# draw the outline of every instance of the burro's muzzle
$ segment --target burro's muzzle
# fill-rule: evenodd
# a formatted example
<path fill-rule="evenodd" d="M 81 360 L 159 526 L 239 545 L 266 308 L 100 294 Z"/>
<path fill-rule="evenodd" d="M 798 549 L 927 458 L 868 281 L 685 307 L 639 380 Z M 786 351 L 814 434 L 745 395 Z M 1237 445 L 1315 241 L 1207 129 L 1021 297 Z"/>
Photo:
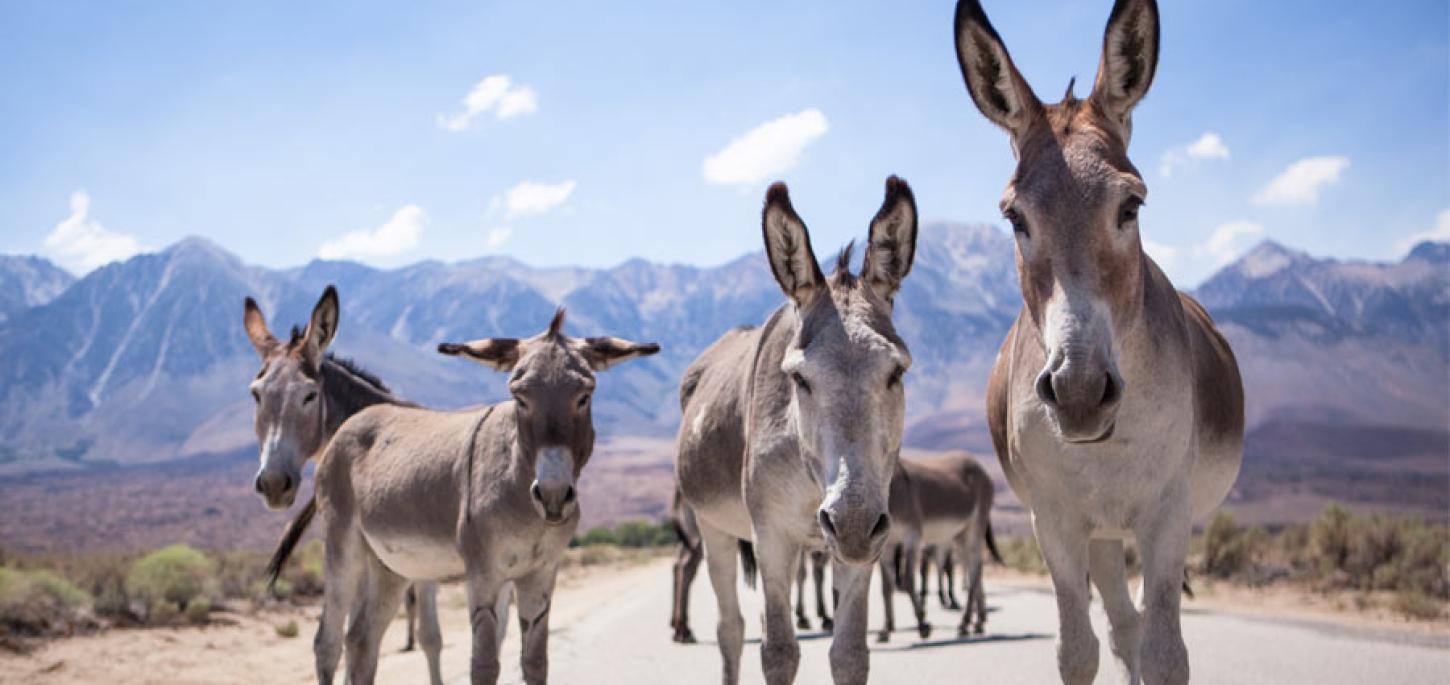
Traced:
<path fill-rule="evenodd" d="M 256 475 L 254 485 L 256 492 L 262 496 L 267 507 L 272 510 L 277 511 L 284 510 L 290 507 L 294 502 L 300 480 L 300 474 L 291 472 L 286 469 L 273 467 L 263 466 Z"/>
<path fill-rule="evenodd" d="M 536 512 L 549 525 L 560 525 L 569 520 L 578 509 L 573 466 L 574 460 L 570 451 L 564 447 L 546 447 L 539 450 L 535 463 L 535 478 L 530 488 L 531 501 Z"/>
<path fill-rule="evenodd" d="M 889 534 L 891 525 L 886 498 L 880 487 L 873 487 L 854 478 L 843 460 L 837 483 L 830 488 L 816 515 L 828 548 L 837 561 L 853 565 L 866 565 L 874 563 L 879 557 Z"/>
<path fill-rule="evenodd" d="M 1064 440 L 1071 443 L 1091 443 L 1109 439 L 1115 427 L 1117 411 L 1123 395 L 1124 382 L 1110 354 L 1103 351 L 1102 346 L 1095 345 L 1082 352 L 1063 351 L 1079 349 L 1074 346 L 1065 346 L 1052 352 L 1044 369 L 1038 374 L 1034 386 L 1036 395 L 1046 408 Z"/>

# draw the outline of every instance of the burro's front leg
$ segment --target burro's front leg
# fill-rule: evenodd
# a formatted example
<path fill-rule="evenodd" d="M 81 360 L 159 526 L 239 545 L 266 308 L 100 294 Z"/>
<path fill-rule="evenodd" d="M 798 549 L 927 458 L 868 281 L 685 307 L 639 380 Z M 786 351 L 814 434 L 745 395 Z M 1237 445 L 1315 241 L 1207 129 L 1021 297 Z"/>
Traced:
<path fill-rule="evenodd" d="M 1033 527 L 1052 580 L 1059 613 L 1059 633 L 1057 643 L 1057 653 L 1060 677 L 1067 685 L 1086 685 L 1093 682 L 1098 668 L 1099 644 L 1093 632 L 1089 615 L 1089 532 L 1085 523 L 1075 517 L 1058 515 L 1054 512 L 1034 510 Z"/>
<path fill-rule="evenodd" d="M 1156 515 L 1147 517 L 1136 531 L 1143 563 L 1143 584 L 1140 591 L 1140 604 L 1142 619 L 1142 636 L 1139 651 L 1139 666 L 1144 682 L 1154 685 L 1187 683 L 1189 679 L 1189 666 L 1186 646 L 1182 637 L 1180 621 L 1181 592 L 1184 575 L 1183 571 L 1191 530 L 1191 514 L 1186 487 L 1179 496 L 1166 497 L 1161 511 Z"/>
<path fill-rule="evenodd" d="M 791 614 L 791 582 L 796 560 L 800 554 L 799 545 L 766 529 L 756 528 L 756 551 L 765 603 L 764 635 L 761 647 L 762 666 L 766 682 L 772 685 L 786 685 L 794 681 L 799 661 L 799 650 Z"/>
<path fill-rule="evenodd" d="M 521 665 L 525 681 L 530 685 L 541 685 L 547 682 L 548 664 L 548 629 L 552 598 L 558 565 L 551 564 L 519 579 L 515 584 L 515 596 L 522 640 Z"/>
<path fill-rule="evenodd" d="M 838 594 L 835 628 L 829 653 L 833 682 L 839 685 L 844 684 L 866 683 L 869 675 L 869 652 L 866 638 L 868 614 L 868 592 L 873 569 L 871 564 L 859 566 L 836 563 L 833 567 L 834 584 Z"/>
<path fill-rule="evenodd" d="M 472 638 L 471 681 L 474 685 L 491 685 L 497 682 L 500 675 L 499 638 L 506 616 L 498 616 L 497 607 L 499 594 L 504 590 L 504 581 L 491 572 L 481 569 L 470 569 L 466 581 Z"/>

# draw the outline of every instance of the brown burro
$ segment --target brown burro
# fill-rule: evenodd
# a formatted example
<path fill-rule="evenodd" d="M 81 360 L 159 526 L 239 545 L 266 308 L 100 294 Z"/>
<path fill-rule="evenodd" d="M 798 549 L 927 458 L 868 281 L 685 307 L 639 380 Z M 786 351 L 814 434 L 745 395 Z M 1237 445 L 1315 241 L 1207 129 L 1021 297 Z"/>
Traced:
<path fill-rule="evenodd" d="M 347 618 L 348 682 L 372 683 L 377 667 L 378 645 L 397 608 L 407 581 L 434 581 L 461 576 L 465 578 L 472 631 L 472 683 L 495 683 L 500 671 L 497 635 L 507 617 L 497 615 L 496 603 L 512 582 L 523 641 L 521 665 L 527 683 L 547 681 L 548 618 L 559 559 L 576 529 L 580 510 L 575 484 L 592 451 L 595 436 L 591 411 L 596 373 L 631 358 L 657 353 L 660 346 L 608 337 L 577 339 L 563 334 L 564 311 L 560 309 L 545 332 L 529 339 L 495 338 L 438 345 L 440 353 L 467 358 L 510 374 L 508 386 L 513 399 L 478 409 L 451 412 L 387 405 L 369 407 L 344 422 L 318 462 L 315 497 L 324 528 L 326 591 L 315 647 L 318 682 L 330 684 L 343 651 L 342 626 Z M 272 571 L 278 570 L 299 539 L 308 521 L 300 517 L 293 523 L 274 556 Z"/>
<path fill-rule="evenodd" d="M 984 544 L 995 560 L 1001 563 L 991 527 L 990 514 L 994 498 L 994 486 L 989 475 L 972 455 L 960 451 L 917 459 L 901 459 L 891 487 L 892 539 L 896 554 L 883 556 L 880 566 L 882 574 L 881 590 L 884 603 L 884 624 L 877 641 L 886 642 L 895 629 L 893 591 L 898 588 L 909 593 L 918 622 L 918 633 L 924 638 L 929 636 L 931 627 L 925 618 L 925 595 L 917 592 L 914 583 L 916 560 L 925 545 L 948 551 L 962 564 L 962 579 L 967 602 L 958 630 L 958 636 L 984 632 L 986 609 L 982 577 L 982 550 Z"/>
<path fill-rule="evenodd" d="M 891 531 L 886 495 L 902 440 L 904 405 L 903 379 L 911 356 L 892 324 L 893 299 L 912 266 L 917 234 L 917 209 L 908 185 L 894 176 L 886 180 L 885 200 L 870 226 L 869 243 L 859 277 L 849 272 L 850 248 L 843 251 L 831 277 L 824 276 L 812 250 L 807 228 L 792 206 L 784 183 L 769 188 L 761 220 L 770 269 L 789 302 L 774 312 L 762 328 L 733 329 L 707 348 L 687 369 L 681 385 L 682 422 L 677 439 L 677 484 L 697 519 L 719 612 L 717 634 L 725 683 L 738 682 L 744 627 L 736 589 L 737 543 L 753 541 L 765 598 L 765 633 L 760 651 L 767 683 L 789 683 L 795 676 L 800 655 L 791 614 L 791 582 L 803 550 L 828 549 L 835 561 L 833 579 L 840 596 L 830 651 L 831 673 L 837 683 L 865 683 L 870 663 L 866 640 L 867 596 L 872 569 Z"/>
<path fill-rule="evenodd" d="M 372 405 L 417 406 L 396 396 L 378 379 L 351 362 L 326 352 L 337 332 L 340 313 L 337 291 L 330 284 L 319 299 L 304 330 L 293 329 L 290 339 L 284 343 L 271 333 L 259 305 L 249 296 L 244 303 L 244 329 L 261 360 L 261 368 L 248 387 L 254 400 L 254 426 L 260 448 L 260 465 L 253 485 L 270 509 L 284 509 L 291 506 L 299 489 L 304 463 L 320 454 L 345 420 Z M 417 583 L 408 590 L 408 650 L 412 646 L 415 617 L 419 627 L 418 636 L 433 685 L 441 685 L 440 655 L 442 642 L 437 613 L 437 583 Z M 498 610 L 506 614 L 511 595 L 504 593 Z M 304 509 L 310 517 L 317 503 L 310 498 Z"/>
<path fill-rule="evenodd" d="M 1033 528 L 1054 584 L 1059 616 L 1058 668 L 1064 683 L 1091 683 L 1098 669 L 1099 645 L 1090 621 L 1088 577 L 1099 590 L 1110 623 L 1111 650 L 1128 682 L 1183 683 L 1189 680 L 1189 660 L 1180 625 L 1180 592 L 1192 523 L 1217 507 L 1231 490 L 1243 458 L 1244 394 L 1233 352 L 1201 305 L 1178 291 L 1143 249 L 1139 213 L 1149 190 L 1127 155 L 1133 110 L 1152 84 L 1159 52 L 1159 15 L 1154 0 L 1116 0 L 1107 24 L 1100 63 L 1090 96 L 1078 100 L 1070 87 L 1060 103 L 1044 105 L 1027 84 L 976 0 L 961 0 L 956 10 L 955 39 L 961 72 L 977 109 L 1008 133 L 1018 162 L 1000 204 L 1015 233 L 1017 265 L 1024 306 L 1002 345 L 985 393 L 988 424 L 1007 482 L 1032 513 Z M 1144 572 L 1137 605 L 1129 598 L 1123 544 L 1136 539 Z"/>

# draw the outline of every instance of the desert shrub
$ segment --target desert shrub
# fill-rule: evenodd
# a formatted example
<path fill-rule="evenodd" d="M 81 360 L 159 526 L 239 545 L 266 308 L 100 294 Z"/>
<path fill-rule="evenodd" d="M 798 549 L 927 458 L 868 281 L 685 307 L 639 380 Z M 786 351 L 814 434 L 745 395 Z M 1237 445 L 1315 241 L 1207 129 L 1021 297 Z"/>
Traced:
<path fill-rule="evenodd" d="M 266 598 L 265 588 L 258 592 L 258 582 L 264 578 L 267 559 L 262 553 L 251 550 L 232 550 L 213 553 L 214 565 L 214 574 L 217 590 L 222 598 L 249 599 L 260 600 Z"/>
<path fill-rule="evenodd" d="M 1437 620 L 1443 615 L 1442 602 L 1423 593 L 1413 590 L 1403 590 L 1395 594 L 1393 605 L 1396 611 L 1410 618 L 1421 620 Z"/>
<path fill-rule="evenodd" d="M 195 624 L 205 624 L 213 607 L 211 601 L 203 597 L 194 600 L 187 604 L 183 613 L 189 622 Z"/>
<path fill-rule="evenodd" d="M 607 545 L 616 545 L 620 542 L 613 530 L 607 527 L 599 526 L 590 529 L 582 536 L 578 538 L 578 546 Z"/>
<path fill-rule="evenodd" d="M 311 540 L 297 549 L 288 565 L 284 568 L 274 589 L 274 596 L 281 598 L 294 595 L 311 597 L 322 595 L 324 580 L 324 552 L 321 540 Z M 258 577 L 263 575 L 259 570 Z M 286 592 L 281 591 L 285 586 Z"/>
<path fill-rule="evenodd" d="M 185 611 L 188 604 L 196 600 L 209 597 L 215 593 L 214 564 L 205 554 L 184 544 L 175 544 L 151 553 L 134 562 L 126 578 L 126 586 L 131 595 L 145 602 L 153 612 L 157 607 L 172 604 L 177 611 Z"/>
<path fill-rule="evenodd" d="M 1016 570 L 1029 573 L 1045 573 L 1047 569 L 1034 536 L 1030 535 L 1023 536 L 1002 536 L 998 538 L 999 549 L 1007 566 Z"/>
<path fill-rule="evenodd" d="M 1229 578 L 1243 576 L 1255 571 L 1268 545 L 1269 535 L 1259 527 L 1244 529 L 1236 524 L 1231 513 L 1220 511 L 1211 521 L 1204 533 L 1202 571 L 1208 575 L 1220 578 Z"/>
<path fill-rule="evenodd" d="M 91 607 L 91 596 L 60 576 L 46 570 L 24 571 L 0 567 L 0 626 L 4 631 L 25 635 L 45 635 L 60 632 L 68 632 L 72 626 L 86 621 Z"/>
<path fill-rule="evenodd" d="M 296 620 L 289 620 L 287 623 L 275 625 L 274 630 L 278 637 L 287 638 L 295 638 L 299 633 L 299 628 Z"/>
<path fill-rule="evenodd" d="M 1308 540 L 1313 561 L 1321 572 L 1332 572 L 1337 569 L 1342 569 L 1349 556 L 1352 520 L 1350 512 L 1337 502 L 1329 505 L 1311 525 Z"/>

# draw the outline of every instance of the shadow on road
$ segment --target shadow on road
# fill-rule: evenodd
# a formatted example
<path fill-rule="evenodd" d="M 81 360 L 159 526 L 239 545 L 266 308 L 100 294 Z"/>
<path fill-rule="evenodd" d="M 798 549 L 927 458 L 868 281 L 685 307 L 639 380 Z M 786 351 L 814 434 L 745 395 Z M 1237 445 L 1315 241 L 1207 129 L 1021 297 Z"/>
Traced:
<path fill-rule="evenodd" d="M 898 646 L 889 646 L 877 645 L 873 647 L 873 651 L 905 651 L 962 645 L 982 644 L 1000 642 L 1051 639 L 1053 634 L 1035 633 L 998 634 L 958 637 L 935 640 L 924 640 Z"/>

